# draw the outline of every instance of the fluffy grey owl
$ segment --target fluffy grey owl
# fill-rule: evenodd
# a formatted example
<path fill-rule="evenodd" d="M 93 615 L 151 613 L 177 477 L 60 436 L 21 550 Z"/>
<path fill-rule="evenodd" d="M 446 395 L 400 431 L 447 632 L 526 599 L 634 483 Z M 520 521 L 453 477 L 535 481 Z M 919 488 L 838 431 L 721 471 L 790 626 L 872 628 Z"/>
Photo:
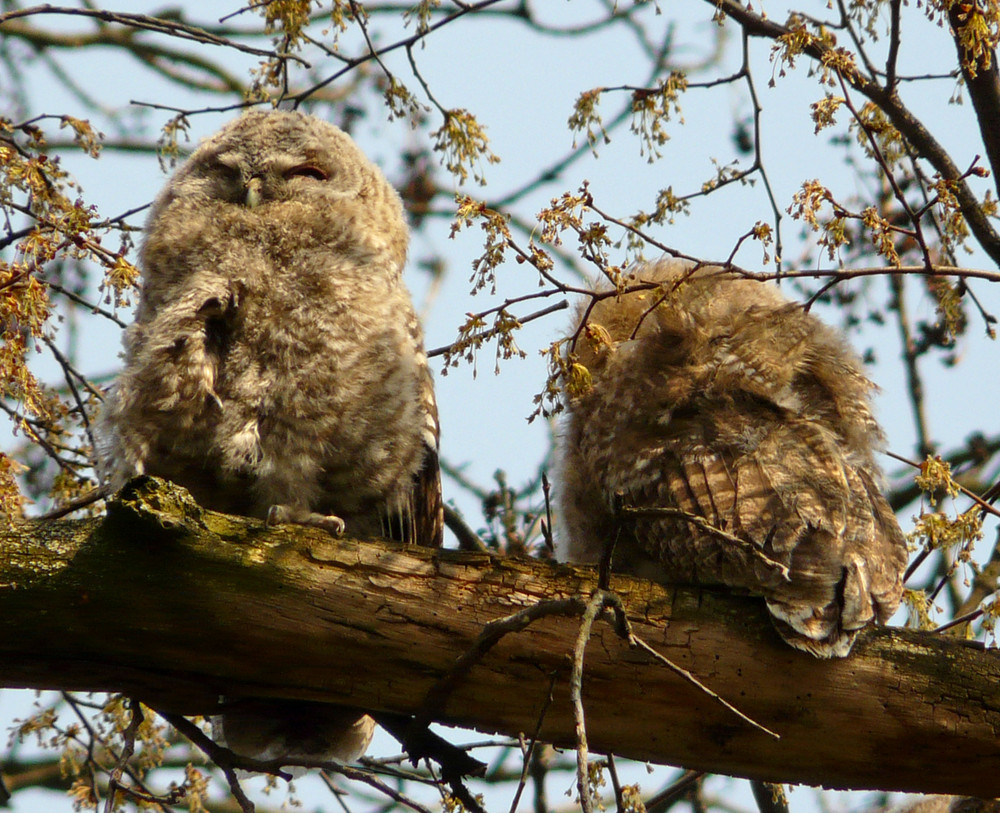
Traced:
<path fill-rule="evenodd" d="M 886 621 L 899 605 L 907 553 L 904 537 L 878 486 L 882 478 L 872 453 L 883 439 L 868 402 L 872 386 L 843 338 L 781 295 L 776 288 L 714 268 L 664 262 L 637 268 L 627 283 L 652 282 L 653 289 L 600 299 L 589 313 L 578 310 L 577 362 L 588 369 L 590 379 L 578 369 L 566 398 L 568 417 L 561 449 L 560 499 L 570 560 L 595 563 L 618 533 L 615 568 L 664 582 L 726 585 L 763 596 L 778 632 L 793 646 L 821 657 L 847 655 L 859 630 L 873 620 Z M 615 499 L 626 507 L 674 509 L 675 515 L 615 520 Z"/>
<path fill-rule="evenodd" d="M 399 197 L 382 174 L 340 128 L 298 112 L 251 112 L 232 122 L 201 145 L 172 178 L 153 204 L 141 253 L 142 289 L 136 318 L 125 334 L 125 368 L 108 398 L 104 416 L 104 460 L 111 486 L 142 473 L 165 477 L 188 488 L 203 506 L 222 511 L 316 525 L 355 536 L 381 535 L 426 545 L 439 545 L 442 533 L 437 412 L 420 327 L 401 276 L 408 244 L 408 231 Z M 300 720 L 283 733 L 278 719 L 267 733 L 260 708 L 244 703 L 245 715 L 235 704 L 225 727 L 230 746 L 251 756 L 275 758 L 302 750 L 304 740 L 334 742 L 321 730 L 300 738 L 301 723 L 317 714 L 281 715 Z M 372 728 L 366 717 L 367 732 L 343 729 L 358 744 L 335 756 L 343 760 L 364 751 Z"/>

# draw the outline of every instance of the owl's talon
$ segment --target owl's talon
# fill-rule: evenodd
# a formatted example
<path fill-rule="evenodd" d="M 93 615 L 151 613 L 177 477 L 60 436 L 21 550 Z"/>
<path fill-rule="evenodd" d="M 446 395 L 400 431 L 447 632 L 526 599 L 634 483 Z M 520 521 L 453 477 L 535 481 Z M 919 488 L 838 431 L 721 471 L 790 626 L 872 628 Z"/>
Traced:
<path fill-rule="evenodd" d="M 295 524 L 322 529 L 336 536 L 341 536 L 346 528 L 344 520 L 335 515 L 327 515 L 311 512 L 285 505 L 272 505 L 268 510 L 265 521 L 267 528 L 282 524 Z"/>
<path fill-rule="evenodd" d="M 344 520 L 334 515 L 310 514 L 308 518 L 302 524 L 323 529 L 336 536 L 342 536 L 346 526 Z"/>
<path fill-rule="evenodd" d="M 284 506 L 272 505 L 268 510 L 265 520 L 265 526 L 270 528 L 284 523 L 285 521 L 283 517 L 284 513 Z"/>

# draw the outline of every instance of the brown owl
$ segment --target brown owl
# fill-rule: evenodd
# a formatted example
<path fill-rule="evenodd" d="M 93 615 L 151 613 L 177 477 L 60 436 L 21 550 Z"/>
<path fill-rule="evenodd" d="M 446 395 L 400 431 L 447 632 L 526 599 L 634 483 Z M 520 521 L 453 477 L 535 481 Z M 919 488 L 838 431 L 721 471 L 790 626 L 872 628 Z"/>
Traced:
<path fill-rule="evenodd" d="M 419 323 L 401 276 L 409 240 L 400 199 L 383 175 L 340 128 L 299 112 L 251 112 L 232 122 L 198 148 L 173 177 L 152 206 L 141 254 L 142 288 L 136 318 L 125 334 L 125 367 L 108 398 L 103 419 L 105 468 L 112 487 L 140 473 L 162 476 L 187 487 L 203 506 L 226 512 L 315 525 L 354 536 L 383 536 L 426 545 L 440 545 L 443 528 L 436 405 Z M 295 718 L 316 720 L 318 715 L 286 713 L 269 722 L 259 706 L 235 705 L 225 732 L 231 746 L 252 757 L 271 758 L 303 753 Z M 342 760 L 363 752 L 372 731 L 370 718 L 358 737 L 357 716 L 342 730 L 358 747 L 319 749 Z M 311 732 L 307 740 L 331 743 L 337 738 Z"/>
<path fill-rule="evenodd" d="M 847 656 L 859 630 L 874 620 L 885 622 L 899 606 L 907 554 L 905 540 L 879 488 L 881 473 L 872 455 L 883 439 L 868 400 L 873 387 L 843 337 L 779 294 L 778 288 L 719 269 L 673 261 L 638 267 L 625 282 L 629 287 L 648 282 L 648 289 L 600 299 L 578 310 L 575 352 L 578 367 L 566 399 L 568 417 L 561 445 L 560 499 L 569 560 L 595 563 L 616 537 L 615 569 L 662 581 L 728 586 L 763 596 L 778 631 L 789 644 L 820 657 Z M 669 510 L 627 517 L 615 507 Z"/>
<path fill-rule="evenodd" d="M 1000 799 L 989 800 L 980 798 L 936 795 L 915 797 L 899 805 L 888 809 L 888 813 L 1000 813 Z"/>

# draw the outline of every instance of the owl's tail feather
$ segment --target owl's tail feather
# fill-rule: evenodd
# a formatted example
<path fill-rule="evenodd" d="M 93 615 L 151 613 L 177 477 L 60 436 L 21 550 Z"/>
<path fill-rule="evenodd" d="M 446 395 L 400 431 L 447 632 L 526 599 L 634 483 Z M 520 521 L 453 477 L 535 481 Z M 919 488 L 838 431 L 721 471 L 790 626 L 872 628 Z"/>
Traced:
<path fill-rule="evenodd" d="M 767 600 L 767 606 L 775 627 L 783 639 L 791 646 L 821 658 L 846 657 L 850 652 L 859 632 L 874 621 L 885 622 L 898 607 L 902 584 L 883 585 L 879 574 L 870 572 L 866 562 L 856 556 L 848 556 L 843 565 L 841 580 L 836 584 L 832 600 L 823 606 L 810 606 L 806 603 L 791 604 L 787 601 Z"/>
<path fill-rule="evenodd" d="M 794 648 L 808 653 L 816 657 L 825 659 L 846 657 L 850 653 L 859 630 L 845 630 L 837 625 L 826 635 L 818 638 L 803 633 L 786 622 L 779 616 L 774 614 L 773 609 L 769 602 L 768 607 L 772 612 L 771 619 L 775 628 L 784 641 Z"/>

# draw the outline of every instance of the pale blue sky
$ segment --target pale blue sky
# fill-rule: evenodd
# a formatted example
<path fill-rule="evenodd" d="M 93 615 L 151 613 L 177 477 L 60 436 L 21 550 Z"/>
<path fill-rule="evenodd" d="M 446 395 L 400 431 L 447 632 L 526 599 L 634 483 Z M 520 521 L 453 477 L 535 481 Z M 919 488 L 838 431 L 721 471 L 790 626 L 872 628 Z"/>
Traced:
<path fill-rule="evenodd" d="M 566 123 L 578 93 L 593 87 L 644 83 L 646 66 L 625 29 L 618 26 L 600 39 L 542 38 L 518 23 L 465 20 L 432 35 L 415 54 L 422 72 L 444 107 L 468 107 L 485 127 L 501 163 L 485 168 L 489 187 L 466 186 L 472 196 L 501 197 L 572 148 Z M 534 475 L 548 443 L 548 426 L 525 421 L 546 374 L 539 352 L 569 323 L 564 312 L 532 323 L 517 338 L 528 359 L 503 363 L 501 376 L 494 376 L 492 347 L 481 354 L 477 378 L 466 365 L 437 380 L 444 456 L 483 484 L 501 467 L 516 486 Z M 711 156 L 726 164 L 735 157 L 731 137 L 733 114 L 750 112 L 744 85 L 690 91 L 683 100 L 685 125 L 674 128 L 658 162 L 648 163 L 624 127 L 596 158 L 587 154 L 557 181 L 517 205 L 519 214 L 529 218 L 557 194 L 577 188 L 585 179 L 604 210 L 621 215 L 652 208 L 657 190 L 671 184 L 679 193 L 693 191 L 712 174 Z M 770 87 L 769 41 L 751 44 L 756 86 L 763 109 L 763 157 L 782 209 L 803 180 L 817 177 L 843 198 L 860 191 L 854 175 L 843 168 L 841 149 L 828 147 L 832 130 L 814 136 L 808 105 L 821 95 L 805 61 Z M 996 344 L 985 339 L 981 320 L 973 314 L 968 336 L 962 340 L 962 363 L 950 369 L 929 358 L 923 361 L 931 436 L 945 449 L 961 443 L 974 429 L 996 434 L 1000 387 Z M 478 225 L 450 240 L 450 220 L 431 218 L 412 242 L 411 260 L 442 252 L 450 265 L 442 286 L 430 302 L 425 325 L 428 348 L 450 343 L 466 312 L 483 310 L 496 301 L 487 295 L 469 296 L 470 261 L 482 250 Z M 753 187 L 731 187 L 693 205 L 691 214 L 656 232 L 657 238 L 685 253 L 723 260 L 738 237 L 760 220 L 771 220 L 761 183 Z M 114 215 L 149 201 L 165 180 L 154 158 L 108 154 L 98 162 L 71 154 L 63 160 L 103 215 Z M 874 346 L 878 360 L 870 374 L 883 390 L 876 403 L 892 451 L 913 457 L 915 437 L 894 327 L 868 328 L 851 338 L 858 350 Z M 60 58 L 108 107 L 124 107 L 133 99 L 181 106 L 205 104 L 151 81 L 148 75 L 109 51 Z M 982 147 L 971 123 L 971 105 L 945 106 L 955 85 L 944 81 L 912 93 L 906 85 L 902 95 L 964 167 Z M 644 16 L 655 33 L 676 21 L 679 59 L 695 62 L 708 51 L 717 28 L 710 21 L 713 4 L 694 0 L 661 0 L 659 17 L 651 5 Z M 900 57 L 901 73 L 946 72 L 955 62 L 949 35 L 910 6 L 904 8 L 904 42 Z M 377 116 L 360 123 L 355 134 L 364 149 L 393 176 L 401 150 L 415 143 L 406 123 Z M 117 368 L 118 331 L 104 326 L 78 349 L 85 370 L 97 373 Z M 38 97 L 46 100 L 32 112 L 87 114 L 36 68 Z M 591 20 L 600 3 L 543 0 L 534 6 L 551 21 Z M 499 272 L 499 299 L 533 290 L 537 280 L 529 268 L 508 262 Z M 68 802 L 41 793 L 16 797 L 15 813 L 69 809 Z M 212 22 L 237 3 L 183 2 L 192 20 Z M 28 694 L 0 693 L 0 726 L 26 709 Z M 786 268 L 800 255 L 799 225 L 785 217 Z M 989 311 L 1000 314 L 1000 287 L 980 282 L 972 286 Z M 193 117 L 192 140 L 213 132 L 230 115 Z M 401 52 L 385 60 L 415 94 L 421 93 Z M 730 26 L 725 68 L 712 77 L 739 67 L 739 38 Z M 914 315 L 931 318 L 933 306 L 911 281 Z M 419 303 L 428 295 L 426 276 L 411 266 L 408 279 Z M 478 508 L 446 480 L 446 495 L 472 516 Z M 751 245 L 737 258 L 746 268 L 760 268 L 760 249 Z M 225 56 L 235 73 L 244 73 L 255 61 L 244 55 Z M 154 134 L 170 114 L 145 110 L 149 131 Z M 793 810 L 814 810 L 805 790 L 792 795 Z M 153 12 L 164 4 L 138 1 L 123 5 L 133 12 Z M 318 789 L 308 802 L 334 810 L 333 799 Z M 601 103 L 608 120 L 625 98 L 620 94 Z M 785 19 L 785 5 L 764 3 L 772 19 Z M 992 268 L 980 251 L 967 258 L 970 267 Z M 885 303 L 885 285 L 872 287 L 873 306 Z M 660 769 L 658 777 L 636 777 L 653 790 L 667 773 Z M 834 795 L 830 805 L 856 805 L 859 798 Z M 808 3 L 816 17 L 828 15 L 824 3 Z M 750 810 L 752 801 L 742 791 L 733 800 Z M 84 27 L 79 19 L 59 22 L 69 31 Z M 383 34 L 381 42 L 393 42 L 399 29 Z M 554 804 L 565 788 L 552 787 Z"/>

